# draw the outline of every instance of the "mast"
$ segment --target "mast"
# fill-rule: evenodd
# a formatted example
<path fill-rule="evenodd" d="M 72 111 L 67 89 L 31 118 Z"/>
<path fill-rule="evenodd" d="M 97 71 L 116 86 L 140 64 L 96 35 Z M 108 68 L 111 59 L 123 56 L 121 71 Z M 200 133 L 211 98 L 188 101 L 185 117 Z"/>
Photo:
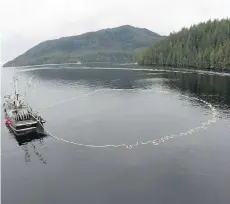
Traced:
<path fill-rule="evenodd" d="M 14 86 L 16 98 L 18 100 L 19 93 L 18 92 L 18 83 L 17 85 L 18 80 L 15 76 L 14 78 Z"/>

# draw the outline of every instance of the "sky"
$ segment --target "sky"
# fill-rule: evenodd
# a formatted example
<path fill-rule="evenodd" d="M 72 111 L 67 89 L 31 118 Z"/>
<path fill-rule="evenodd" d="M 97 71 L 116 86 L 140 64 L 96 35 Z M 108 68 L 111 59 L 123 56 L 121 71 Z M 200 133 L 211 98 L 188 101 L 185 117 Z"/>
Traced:
<path fill-rule="evenodd" d="M 0 0 L 0 25 L 1 31 L 0 35 L 1 41 L 1 62 L 3 63 L 14 58 L 39 43 L 46 40 L 59 38 L 65 36 L 78 35 L 86 32 L 100 30 L 100 29 L 116 27 L 127 24 L 138 27 L 146 28 L 162 35 L 168 35 L 174 31 L 178 31 L 183 27 L 188 27 L 194 24 L 211 19 L 218 19 L 230 17 L 230 0 L 157 0 L 159 1 L 151 0 Z"/>

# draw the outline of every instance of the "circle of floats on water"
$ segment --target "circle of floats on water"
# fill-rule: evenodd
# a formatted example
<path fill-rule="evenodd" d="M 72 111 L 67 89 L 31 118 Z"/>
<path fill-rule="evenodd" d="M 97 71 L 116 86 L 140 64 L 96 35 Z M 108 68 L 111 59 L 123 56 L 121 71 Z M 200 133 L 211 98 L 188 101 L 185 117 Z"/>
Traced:
<path fill-rule="evenodd" d="M 200 124 L 199 126 L 192 128 L 185 132 L 182 132 L 178 134 L 171 134 L 160 138 L 147 141 L 144 141 L 136 142 L 136 144 L 126 144 L 122 143 L 117 145 L 110 144 L 100 145 L 87 144 L 79 143 L 67 140 L 63 138 L 60 138 L 54 135 L 49 131 L 41 124 L 45 131 L 52 137 L 60 141 L 67 143 L 85 147 L 97 148 L 101 148 L 116 147 L 114 148 L 120 147 L 124 147 L 128 149 L 131 149 L 140 145 L 144 145 L 149 144 L 156 145 L 156 146 L 168 140 L 178 138 L 176 137 L 181 137 L 189 135 L 191 135 L 196 132 L 197 132 L 202 129 L 207 129 L 207 127 L 211 124 L 216 123 L 217 119 L 217 115 L 218 113 L 211 103 L 208 103 L 207 101 L 194 97 L 190 97 L 205 104 L 205 105 L 209 107 L 212 113 L 212 119 L 209 120 Z M 86 97 L 94 94 L 97 92 L 105 90 L 106 89 L 99 89 L 84 95 L 78 96 L 65 100 L 59 102 L 51 105 L 45 108 L 49 108 L 70 101 Z M 124 89 L 111 89 L 109 90 L 117 91 L 126 90 Z M 157 92 L 167 93 L 169 93 L 165 91 L 159 91 Z M 22 72 L 25 71 L 33 71 L 28 69 L 29 70 L 21 70 Z M 183 96 L 188 98 L 190 96 L 182 95 Z M 139 69 L 130 69 L 133 70 L 141 70 Z M 133 89 L 136 90 L 141 90 L 139 89 Z M 145 69 L 140 69 L 143 70 L 147 70 Z M 120 69 L 122 68 L 117 68 Z"/>
<path fill-rule="evenodd" d="M 194 97 L 190 97 L 198 101 L 202 102 L 208 106 L 212 112 L 212 119 L 211 119 L 206 122 L 201 123 L 200 126 L 198 126 L 194 128 L 189 129 L 188 131 L 177 134 L 172 134 L 156 139 L 143 142 L 144 141 L 138 142 L 135 143 L 137 144 L 124 144 L 124 143 L 116 145 L 111 144 L 101 145 L 86 144 L 70 141 L 63 138 L 60 138 L 54 135 L 43 126 L 44 130 L 52 137 L 58 140 L 66 143 L 73 144 L 80 146 L 95 148 L 117 147 L 125 147 L 129 149 L 131 149 L 136 146 L 149 144 L 158 145 L 165 142 L 166 140 L 173 139 L 175 138 L 193 134 L 201 129 L 207 129 L 207 126 L 213 123 L 216 123 L 217 119 L 217 112 L 215 108 L 209 103 L 204 100 Z M 59 105 L 66 102 L 86 97 L 94 94 L 97 92 L 105 90 L 106 89 L 99 89 L 84 95 L 78 96 L 75 97 L 70 99 L 64 100 L 54 104 L 47 107 L 45 108 L 50 108 L 54 106 Z M 109 90 L 118 91 L 123 91 L 126 89 L 111 89 Z M 156 91 L 158 92 L 167 93 L 169 92 L 163 91 Z M 188 97 L 188 96 L 183 95 L 184 97 Z"/>

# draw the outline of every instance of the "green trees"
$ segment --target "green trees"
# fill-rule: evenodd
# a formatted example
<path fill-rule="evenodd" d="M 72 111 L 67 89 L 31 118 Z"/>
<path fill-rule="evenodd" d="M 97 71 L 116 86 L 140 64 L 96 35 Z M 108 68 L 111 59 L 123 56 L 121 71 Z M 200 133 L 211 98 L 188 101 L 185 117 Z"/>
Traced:
<path fill-rule="evenodd" d="M 210 54 L 210 68 L 215 68 L 216 66 L 216 59 L 214 58 L 216 58 L 214 50 L 212 50 Z"/>
<path fill-rule="evenodd" d="M 52 63 L 57 63 L 78 62 L 79 60 L 82 62 L 106 62 L 125 63 L 134 61 L 134 57 L 137 52 L 141 50 L 145 50 L 148 46 L 157 42 L 165 37 L 146 29 L 134 27 L 127 25 L 115 28 L 109 29 L 105 29 L 94 32 L 89 32 L 81 35 L 75 36 L 65 37 L 58 39 L 46 41 L 39 44 L 30 49 L 26 52 L 13 60 L 6 63 L 4 66 L 12 66 L 12 64 L 21 65 L 28 65 Z"/>
<path fill-rule="evenodd" d="M 138 58 L 138 63 L 144 65 L 172 66 L 179 67 L 186 67 L 209 68 L 213 69 L 218 68 L 230 68 L 230 19 L 223 19 L 221 20 L 207 21 L 207 22 L 192 26 L 188 29 L 184 28 L 178 33 L 173 33 L 167 38 L 157 43 L 142 53 L 142 58 Z"/>

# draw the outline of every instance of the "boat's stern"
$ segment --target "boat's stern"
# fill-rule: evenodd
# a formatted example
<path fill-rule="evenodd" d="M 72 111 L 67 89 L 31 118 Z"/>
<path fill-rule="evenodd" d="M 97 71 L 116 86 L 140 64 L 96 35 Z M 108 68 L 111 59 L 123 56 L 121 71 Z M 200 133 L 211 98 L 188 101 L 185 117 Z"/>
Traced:
<path fill-rule="evenodd" d="M 10 128 L 11 128 L 14 133 L 18 135 L 24 135 L 29 133 L 36 132 L 38 124 L 38 122 L 36 121 L 31 120 L 29 121 L 17 121 L 19 122 L 10 121 L 7 117 L 5 120 L 6 125 Z"/>

